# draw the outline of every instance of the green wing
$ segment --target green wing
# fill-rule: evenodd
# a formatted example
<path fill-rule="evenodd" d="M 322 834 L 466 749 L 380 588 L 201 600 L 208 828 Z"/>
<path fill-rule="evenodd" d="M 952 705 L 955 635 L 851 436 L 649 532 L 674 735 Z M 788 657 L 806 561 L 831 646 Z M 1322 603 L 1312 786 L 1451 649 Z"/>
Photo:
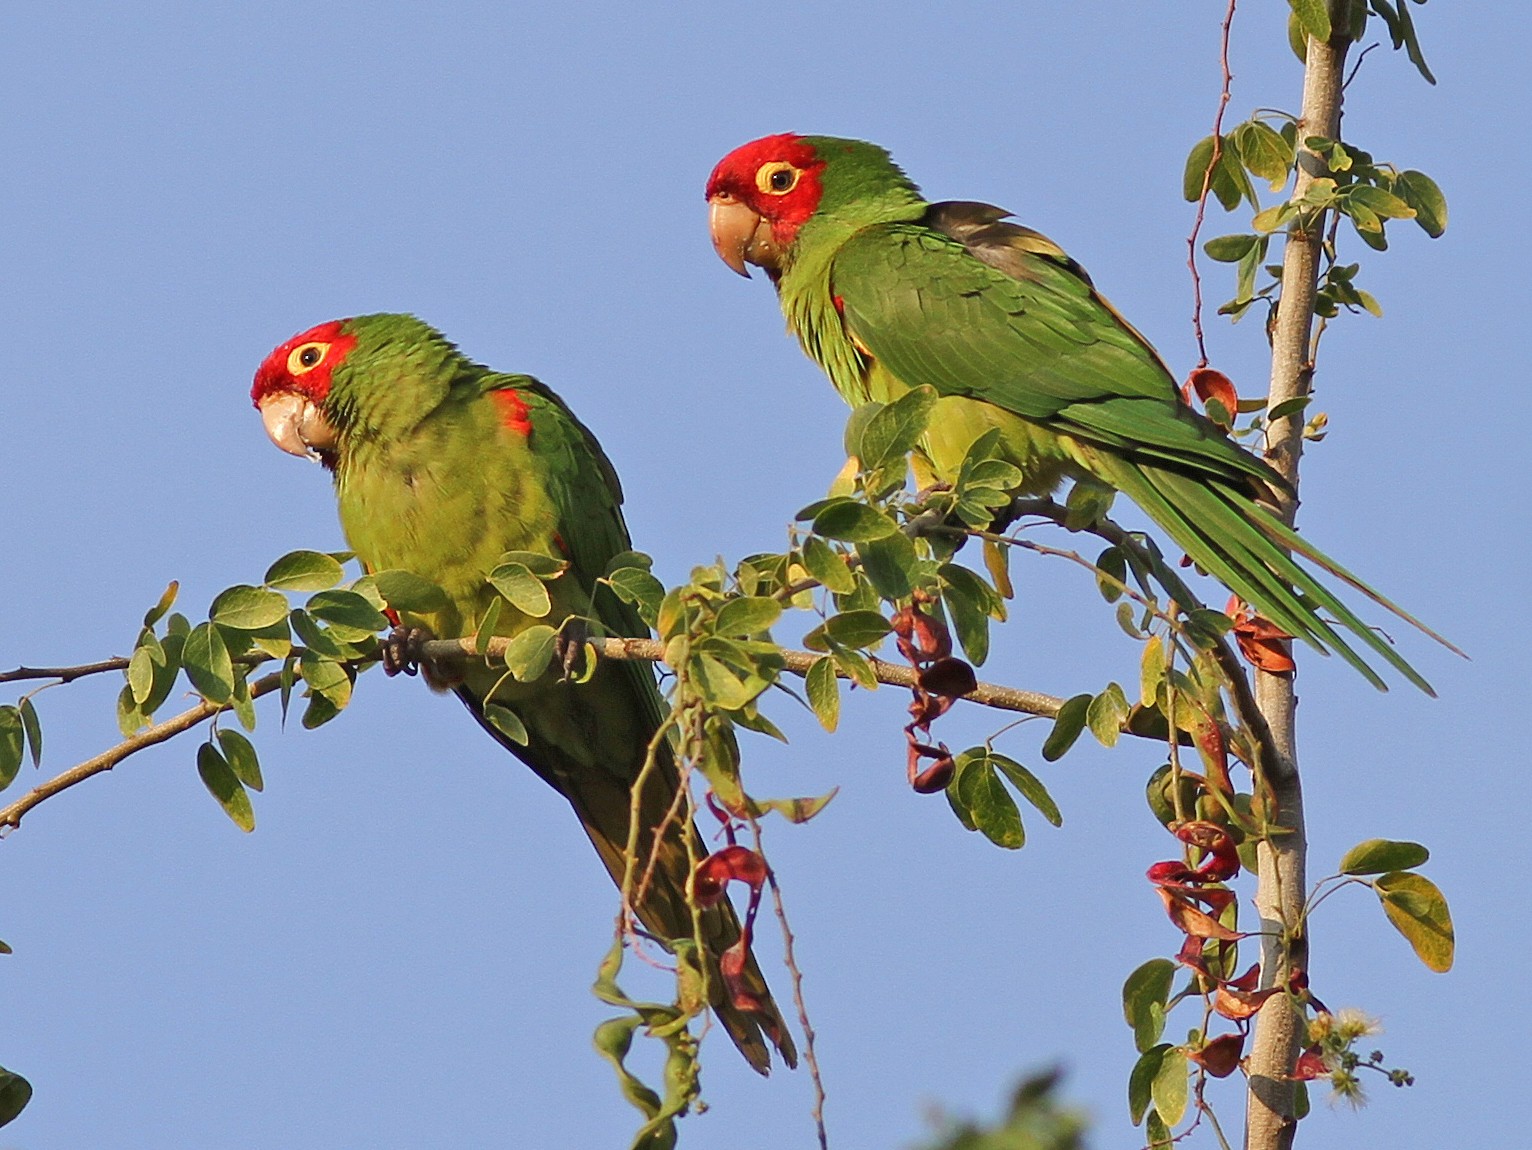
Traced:
<path fill-rule="evenodd" d="M 1102 300 L 1077 266 L 1038 234 L 1017 227 L 1005 271 L 977 258 L 961 241 L 921 224 L 884 224 L 860 231 L 840 249 L 832 265 L 832 290 L 840 300 L 849 334 L 904 383 L 986 401 L 1057 432 L 1125 454 L 1221 477 L 1245 485 L 1286 486 L 1273 469 L 1230 442 L 1216 426 L 1181 403 L 1169 372 L 1145 342 Z"/>
<path fill-rule="evenodd" d="M 1294 550 L 1440 641 L 1439 637 L 1292 531 L 1263 503 L 1273 489 L 1287 488 L 1281 476 L 1180 401 L 1171 375 L 1150 346 L 1097 294 L 1082 270 L 1046 239 L 1026 229 L 996 222 L 997 215 L 946 232 L 918 222 L 876 225 L 859 232 L 842 247 L 832 263 L 832 287 L 850 336 L 871 358 L 904 383 L 994 404 L 1059 437 L 1077 464 L 1131 497 L 1192 559 L 1274 623 L 1324 652 L 1334 650 L 1379 688 L 1385 684 L 1320 610 L 1429 694 L 1431 687 L 1384 639 L 1291 557 Z M 932 215 L 947 207 L 999 212 L 984 205 L 937 205 Z"/>

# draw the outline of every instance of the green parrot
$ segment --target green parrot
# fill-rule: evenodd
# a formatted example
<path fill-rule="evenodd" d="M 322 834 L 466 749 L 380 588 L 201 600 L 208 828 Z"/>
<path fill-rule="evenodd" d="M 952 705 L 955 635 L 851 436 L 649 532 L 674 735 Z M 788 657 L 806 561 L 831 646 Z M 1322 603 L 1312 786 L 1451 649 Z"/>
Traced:
<path fill-rule="evenodd" d="M 1381 690 L 1385 683 L 1340 630 L 1354 637 L 1428 694 L 1431 686 L 1377 633 L 1292 557 L 1295 552 L 1456 650 L 1299 536 L 1276 513 L 1277 498 L 1292 491 L 1282 476 L 1181 400 L 1172 375 L 1155 350 L 1095 290 L 1084 270 L 1044 235 L 1007 221 L 1010 213 L 982 202 L 929 203 L 883 148 L 858 140 L 781 133 L 741 146 L 719 162 L 707 183 L 712 240 L 719 255 L 735 272 L 748 276 L 747 263 L 762 267 L 774 283 L 789 327 L 849 405 L 891 401 L 914 387 L 929 385 L 941 396 L 914 464 L 921 481 L 951 482 L 972 442 L 998 427 L 1001 455 L 1026 477 L 1016 495 L 1050 493 L 1064 478 L 1099 481 L 1129 496 L 1200 566 L 1278 627 L 1326 653 L 1333 649 Z"/>
<path fill-rule="evenodd" d="M 285 342 L 266 358 L 256 374 L 251 396 L 275 445 L 293 454 L 315 458 L 333 474 L 342 526 L 352 549 L 367 570 L 404 569 L 437 583 L 447 594 L 447 607 L 400 621 L 441 636 L 474 635 L 497 594 L 485 579 L 506 550 L 535 551 L 569 563 L 565 571 L 546 585 L 553 609 L 539 620 L 504 603 L 495 633 L 510 636 L 540 622 L 558 626 L 572 616 L 594 618 L 612 636 L 648 636 L 635 610 L 595 584 L 612 558 L 630 547 L 617 475 L 596 440 L 551 390 L 530 376 L 497 373 L 469 360 L 438 332 L 410 315 L 378 314 L 321 324 Z M 468 662 L 446 682 L 488 733 L 567 799 L 614 880 L 621 884 L 627 859 L 631 790 L 665 713 L 650 663 L 600 660 L 583 683 L 551 671 L 535 682 L 501 681 L 503 669 Z M 692 937 L 687 836 L 698 858 L 707 854 L 696 828 L 671 813 L 680 782 L 669 744 L 660 740 L 660 762 L 642 796 L 638 859 L 649 859 L 656 827 L 665 823 L 653 875 L 635 910 L 645 927 L 663 942 Z M 753 956 L 748 957 L 733 996 L 724 993 L 717 958 L 738 941 L 741 927 L 726 900 L 702 912 L 703 934 L 713 958 L 713 1009 L 752 1067 L 767 1074 L 771 1062 L 763 1033 L 791 1067 L 796 1050 Z M 526 746 L 515 743 L 486 719 L 488 701 L 511 709 L 527 730 Z M 427 664 L 427 679 L 445 678 Z"/>

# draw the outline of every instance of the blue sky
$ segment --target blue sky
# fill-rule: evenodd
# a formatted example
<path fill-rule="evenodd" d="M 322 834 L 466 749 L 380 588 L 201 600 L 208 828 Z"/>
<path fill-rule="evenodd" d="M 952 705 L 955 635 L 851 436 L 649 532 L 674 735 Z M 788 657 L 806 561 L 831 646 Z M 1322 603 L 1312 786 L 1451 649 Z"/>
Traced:
<path fill-rule="evenodd" d="M 1000 202 L 1064 245 L 1179 371 L 1193 363 L 1180 168 L 1215 110 L 1219 5 L 674 5 L 639 17 L 630 6 L 43 4 L 10 5 L 0 42 L 5 178 L 0 183 L 5 525 L 0 560 L 0 664 L 84 661 L 130 648 L 138 617 L 174 577 L 191 612 L 288 549 L 342 545 L 324 474 L 271 448 L 247 399 L 250 375 L 269 348 L 322 319 L 387 309 L 420 313 L 483 362 L 545 378 L 595 430 L 622 472 L 634 538 L 673 580 L 697 563 L 780 546 L 793 511 L 821 495 L 840 463 L 841 402 L 787 336 L 766 283 L 737 281 L 709 249 L 701 187 L 716 158 L 744 140 L 782 130 L 858 135 L 887 144 L 932 197 Z M 41 807 L 1 847 L 2 1063 L 29 1076 L 38 1096 L 0 1146 L 622 1146 L 635 1120 L 588 1038 L 605 1011 L 588 993 L 616 900 L 563 801 L 417 681 L 367 681 L 348 713 L 321 732 L 283 731 L 268 711 L 257 734 L 268 778 L 251 837 L 234 831 L 196 781 L 192 745 L 162 747 Z M 1354 841 L 1379 835 L 1425 842 L 1458 924 L 1458 968 L 1429 975 L 1361 890 L 1329 901 L 1313 930 L 1316 993 L 1383 1017 L 1388 1058 L 1416 1073 L 1413 1089 L 1377 1088 L 1365 1113 L 1317 1106 L 1304 1146 L 1498 1144 L 1525 1087 L 1525 889 L 1513 879 L 1529 792 L 1520 730 L 1528 678 L 1516 603 L 1527 582 L 1524 355 L 1525 237 L 1527 12 L 1503 5 L 1492 21 L 1440 2 L 1414 9 L 1439 86 L 1428 88 L 1399 55 L 1373 52 L 1352 87 L 1344 134 L 1382 159 L 1431 172 L 1448 193 L 1453 221 L 1439 243 L 1406 226 L 1384 257 L 1351 247 L 1386 318 L 1346 318 L 1326 336 L 1318 384 L 1333 431 L 1305 460 L 1303 525 L 1311 538 L 1468 649 L 1471 663 L 1399 636 L 1442 696 L 1373 692 L 1341 665 L 1303 660 L 1302 749 L 1316 878 Z M 1005 749 L 1042 773 L 1066 813 L 1061 831 L 1035 824 L 1019 855 L 992 849 L 903 782 L 900 697 L 853 697 L 840 736 L 828 738 L 783 702 L 792 745 L 746 744 L 748 779 L 759 794 L 842 793 L 814 824 L 767 829 L 798 937 L 838 1146 L 911 1146 L 934 1108 L 989 1115 L 1023 1070 L 1060 1062 L 1101 1146 L 1133 1145 L 1123 1100 L 1133 1049 L 1117 1003 L 1122 977 L 1178 942 L 1141 872 L 1171 848 L 1140 797 L 1156 753 L 1128 744 L 1041 764 L 1037 723 L 1006 736 Z M 984 677 L 1065 695 L 1134 677 L 1137 652 L 1074 570 L 1030 556 L 1017 563 L 1018 602 Z M 683 1124 L 685 1147 L 777 1147 L 811 1142 L 805 1074 L 756 1079 L 715 1036 L 705 1054 L 708 1113 Z M 1231 115 L 1297 104 L 1300 74 L 1281 33 L 1285 5 L 1268 0 L 1238 13 Z M 49 774 L 113 742 L 115 685 L 97 682 L 42 695 Z M 1253 394 L 1266 374 L 1259 330 L 1211 322 L 1212 359 Z M 954 745 L 980 740 L 1001 723 L 972 708 L 943 721 Z"/>

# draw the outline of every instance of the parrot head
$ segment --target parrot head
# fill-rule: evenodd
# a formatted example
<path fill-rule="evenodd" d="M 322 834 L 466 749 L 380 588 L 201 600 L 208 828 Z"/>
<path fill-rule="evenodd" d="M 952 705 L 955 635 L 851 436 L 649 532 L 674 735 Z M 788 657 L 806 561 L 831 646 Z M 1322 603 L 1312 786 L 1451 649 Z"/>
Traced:
<path fill-rule="evenodd" d="M 258 368 L 251 391 L 252 402 L 261 413 L 266 432 L 276 446 L 292 454 L 332 463 L 340 436 L 326 409 L 336 369 L 356 347 L 359 338 L 348 330 L 353 320 L 334 320 L 312 328 L 289 339 L 270 353 Z"/>
<path fill-rule="evenodd" d="M 447 393 L 450 380 L 467 362 L 441 333 L 412 315 L 383 313 L 327 322 L 292 337 L 267 355 L 256 374 L 250 395 L 274 444 L 288 453 L 317 460 L 333 471 L 342 458 L 348 435 L 386 437 L 407 430 L 437 407 Z"/>
<path fill-rule="evenodd" d="M 819 216 L 835 215 L 851 219 L 872 213 L 887 203 L 901 208 L 920 202 L 918 190 L 881 147 L 858 140 L 786 133 L 764 137 L 733 150 L 715 166 L 707 185 L 710 230 L 714 247 L 721 259 L 736 272 L 748 277 L 747 263 L 757 265 L 776 281 L 791 261 L 793 247 L 804 224 Z"/>

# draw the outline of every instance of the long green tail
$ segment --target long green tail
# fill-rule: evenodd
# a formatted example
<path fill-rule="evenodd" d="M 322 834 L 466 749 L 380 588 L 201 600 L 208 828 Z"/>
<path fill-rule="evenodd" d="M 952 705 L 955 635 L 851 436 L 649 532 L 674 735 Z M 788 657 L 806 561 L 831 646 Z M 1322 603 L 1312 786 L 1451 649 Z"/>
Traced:
<path fill-rule="evenodd" d="M 1395 649 L 1391 642 L 1359 617 L 1292 557 L 1296 552 L 1459 654 L 1460 650 L 1317 549 L 1246 492 L 1218 480 L 1126 459 L 1104 451 L 1091 451 L 1092 470 L 1137 503 L 1201 567 L 1271 622 L 1326 654 L 1333 650 L 1380 690 L 1388 690 L 1385 680 L 1319 611 L 1328 611 L 1339 625 L 1425 693 L 1434 697 L 1434 689 Z"/>

